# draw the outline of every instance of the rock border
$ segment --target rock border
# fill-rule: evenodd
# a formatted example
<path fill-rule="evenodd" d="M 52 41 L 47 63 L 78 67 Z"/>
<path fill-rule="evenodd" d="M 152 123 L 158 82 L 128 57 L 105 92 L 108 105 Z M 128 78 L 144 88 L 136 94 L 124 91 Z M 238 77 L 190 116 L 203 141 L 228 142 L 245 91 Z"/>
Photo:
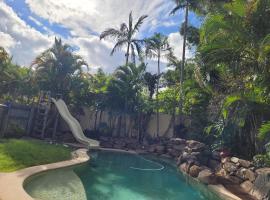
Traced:
<path fill-rule="evenodd" d="M 0 173 L 0 200 L 34 200 L 24 189 L 24 185 L 28 178 L 29 178 L 34 175 L 36 175 L 43 172 L 52 170 L 62 168 L 78 165 L 86 162 L 90 160 L 90 158 L 87 153 L 89 149 L 79 149 L 72 152 L 71 155 L 72 156 L 71 160 L 63 161 L 55 163 L 43 165 L 35 166 L 9 173 Z"/>

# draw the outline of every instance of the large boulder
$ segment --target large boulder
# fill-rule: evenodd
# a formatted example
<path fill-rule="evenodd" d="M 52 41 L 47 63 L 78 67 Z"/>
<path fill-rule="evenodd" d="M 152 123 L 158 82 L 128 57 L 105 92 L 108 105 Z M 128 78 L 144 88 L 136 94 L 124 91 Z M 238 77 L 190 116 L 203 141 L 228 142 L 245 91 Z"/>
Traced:
<path fill-rule="evenodd" d="M 172 148 L 168 148 L 167 151 L 168 154 L 175 158 L 178 158 L 180 154 L 180 152 Z"/>
<path fill-rule="evenodd" d="M 235 157 L 231 157 L 231 162 L 235 164 L 237 164 L 239 162 L 239 158 Z"/>
<path fill-rule="evenodd" d="M 208 166 L 215 171 L 218 171 L 216 170 L 220 169 L 221 165 L 219 161 L 212 159 L 211 158 L 208 162 Z"/>
<path fill-rule="evenodd" d="M 184 150 L 186 146 L 185 144 L 177 144 L 176 146 L 176 144 L 172 146 L 173 149 L 179 151 L 180 152 L 184 151 Z"/>
<path fill-rule="evenodd" d="M 254 185 L 250 193 L 251 194 L 257 198 L 257 199 L 262 200 L 269 200 L 270 198 L 270 168 L 264 168 L 256 170 L 256 172 L 258 175 L 255 181 L 254 180 Z"/>
<path fill-rule="evenodd" d="M 150 153 L 154 153 L 156 149 L 154 145 L 150 145 L 152 146 L 149 146 L 148 150 Z"/>
<path fill-rule="evenodd" d="M 206 145 L 200 142 L 192 140 L 188 140 L 187 142 L 186 140 L 187 146 L 187 147 L 193 151 L 199 152 L 200 151 L 204 151 L 202 150 L 206 149 Z"/>
<path fill-rule="evenodd" d="M 202 168 L 200 166 L 194 165 L 190 167 L 189 171 L 189 175 L 195 178 L 198 177 L 198 176 L 200 172 L 201 170 L 202 172 Z"/>
<path fill-rule="evenodd" d="M 241 167 L 247 168 L 251 167 L 252 163 L 249 161 L 241 159 L 238 160 L 240 161 L 238 161 Z"/>
<path fill-rule="evenodd" d="M 226 179 L 235 184 L 239 185 L 244 181 L 242 179 L 236 176 L 231 176 L 229 175 L 225 177 Z"/>
<path fill-rule="evenodd" d="M 201 171 L 200 171 L 198 175 L 198 180 L 203 183 L 206 184 L 216 184 L 216 178 L 213 172 L 209 169 L 205 169 Z"/>
<path fill-rule="evenodd" d="M 253 186 L 253 183 L 249 181 L 246 181 L 244 182 L 240 185 L 243 190 L 248 193 L 252 190 Z"/>
<path fill-rule="evenodd" d="M 231 162 L 225 162 L 223 165 L 223 167 L 227 172 L 232 173 L 236 172 L 238 168 L 237 165 Z"/>
<path fill-rule="evenodd" d="M 183 173 L 188 173 L 189 169 L 189 165 L 187 163 L 183 163 L 179 166 L 179 170 Z"/>
<path fill-rule="evenodd" d="M 243 171 L 244 173 L 244 177 L 247 181 L 248 180 L 252 182 L 255 181 L 256 176 L 254 172 L 252 170 L 248 169 Z"/>
<path fill-rule="evenodd" d="M 179 138 L 172 138 L 170 139 L 170 143 L 171 143 L 175 145 L 185 144 L 186 142 L 186 140 Z"/>
<path fill-rule="evenodd" d="M 163 154 L 165 151 L 165 146 L 161 145 L 157 145 L 155 148 L 156 152 L 159 154 Z"/>
<path fill-rule="evenodd" d="M 185 152 L 179 156 L 178 160 L 178 164 L 180 164 L 184 162 L 193 163 L 191 162 L 195 163 L 193 162 L 198 162 L 197 159 L 196 155 Z"/>
<path fill-rule="evenodd" d="M 216 151 L 212 151 L 214 152 L 211 152 L 211 158 L 218 161 L 221 161 L 220 152 Z"/>

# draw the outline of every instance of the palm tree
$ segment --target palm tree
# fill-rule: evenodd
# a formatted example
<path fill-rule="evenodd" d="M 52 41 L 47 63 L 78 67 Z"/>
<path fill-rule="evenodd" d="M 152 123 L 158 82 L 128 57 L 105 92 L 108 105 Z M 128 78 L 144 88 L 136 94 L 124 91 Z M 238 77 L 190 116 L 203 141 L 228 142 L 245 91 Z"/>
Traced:
<path fill-rule="evenodd" d="M 185 20 L 181 29 L 181 31 L 183 34 L 183 38 L 182 59 L 182 63 L 180 66 L 180 71 L 179 69 L 180 75 L 180 98 L 179 107 L 181 113 L 183 109 L 183 107 L 184 96 L 183 90 L 184 72 L 186 56 L 187 32 L 188 34 L 188 21 L 189 9 L 190 9 L 201 15 L 206 15 L 209 11 L 213 11 L 219 8 L 219 5 L 225 3 L 232 2 L 232 0 L 214 0 L 216 1 L 210 0 L 173 0 L 173 1 L 176 5 L 174 9 L 171 12 L 171 14 L 175 14 L 176 12 L 180 10 L 185 9 Z M 216 5 L 218 6 L 213 6 Z"/>
<path fill-rule="evenodd" d="M 146 72 L 144 75 L 144 81 L 146 86 L 147 86 L 149 93 L 149 100 L 152 101 L 153 97 L 156 87 L 157 83 L 158 83 L 158 79 L 161 77 L 156 74 L 151 74 L 150 72 Z"/>
<path fill-rule="evenodd" d="M 35 72 L 34 76 L 36 81 L 40 84 L 41 88 L 45 90 L 49 90 L 55 93 L 66 93 L 69 89 L 71 84 L 71 80 L 73 76 L 82 74 L 84 67 L 87 67 L 87 63 L 83 60 L 81 56 L 74 54 L 71 46 L 62 43 L 62 40 L 55 38 L 55 42 L 53 46 L 44 52 L 40 55 L 33 61 L 32 66 Z"/>
<path fill-rule="evenodd" d="M 158 77 L 156 91 L 157 112 L 156 114 L 157 120 L 157 136 L 159 136 L 159 103 L 158 99 L 159 89 L 160 71 L 160 61 L 161 57 L 167 57 L 171 50 L 170 45 L 169 47 L 168 37 L 160 33 L 155 33 L 151 38 L 145 39 L 146 47 L 146 56 L 152 58 L 157 58 L 158 62 L 158 71 L 157 75 Z"/>
<path fill-rule="evenodd" d="M 143 64 L 137 66 L 133 64 L 129 64 L 127 65 L 121 66 L 117 68 L 114 74 L 114 78 L 113 81 L 114 85 L 117 89 L 120 96 L 125 98 L 122 100 L 124 103 L 124 131 L 126 137 L 127 135 L 126 125 L 127 115 L 127 111 L 135 112 L 136 102 L 138 101 L 139 95 L 140 90 L 141 91 L 142 87 L 145 69 L 145 65 Z"/>
<path fill-rule="evenodd" d="M 184 79 L 183 76 L 185 64 L 186 52 L 186 47 L 187 29 L 188 23 L 189 5 L 189 1 L 187 0 L 174 0 L 176 7 L 172 10 L 171 14 L 173 14 L 177 11 L 181 9 L 185 9 L 185 19 L 183 29 L 183 40 L 182 57 L 182 63 L 180 66 L 180 99 L 179 106 L 180 112 L 182 112 L 183 102 L 184 101 L 183 96 L 183 83 Z M 195 2 L 196 1 L 192 1 L 193 4 L 194 2 L 194 6 L 196 5 Z"/>
<path fill-rule="evenodd" d="M 111 56 L 112 55 L 118 50 L 125 46 L 127 47 L 126 54 L 125 53 L 126 58 L 126 62 L 125 64 L 127 65 L 129 61 L 130 51 L 131 49 L 131 54 L 133 62 L 135 63 L 135 57 L 136 55 L 135 50 L 140 57 L 141 51 L 141 46 L 143 42 L 143 40 L 136 39 L 135 36 L 138 31 L 143 23 L 143 21 L 149 16 L 145 15 L 141 16 L 135 24 L 133 27 L 133 21 L 132 12 L 130 12 L 129 17 L 129 24 L 123 23 L 120 25 L 120 29 L 110 28 L 101 33 L 100 38 L 100 40 L 108 38 L 112 38 L 116 40 L 116 43 L 114 47 L 111 52 Z"/>

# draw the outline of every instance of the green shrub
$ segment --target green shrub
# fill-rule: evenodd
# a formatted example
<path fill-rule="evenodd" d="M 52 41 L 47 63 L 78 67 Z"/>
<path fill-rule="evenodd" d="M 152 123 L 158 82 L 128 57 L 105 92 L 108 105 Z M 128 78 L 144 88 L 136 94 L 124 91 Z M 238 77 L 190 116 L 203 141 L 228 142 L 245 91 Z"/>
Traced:
<path fill-rule="evenodd" d="M 267 154 L 259 154 L 253 157 L 253 162 L 255 166 L 259 168 L 264 167 L 270 167 L 270 156 Z"/>
<path fill-rule="evenodd" d="M 23 137 L 26 133 L 24 129 L 19 125 L 14 123 L 10 123 L 12 124 L 9 124 L 8 130 L 5 137 L 8 138 L 19 138 Z"/>

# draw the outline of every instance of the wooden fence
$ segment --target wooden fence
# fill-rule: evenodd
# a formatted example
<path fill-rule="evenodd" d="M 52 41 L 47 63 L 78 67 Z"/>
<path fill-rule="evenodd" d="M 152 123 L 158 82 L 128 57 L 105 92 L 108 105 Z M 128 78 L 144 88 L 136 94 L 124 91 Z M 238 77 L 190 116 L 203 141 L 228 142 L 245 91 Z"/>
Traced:
<path fill-rule="evenodd" d="M 22 105 L 14 103 L 11 103 L 7 105 L 0 105 L 0 137 L 8 137 L 25 136 L 30 134 L 33 120 L 34 112 L 34 107 L 25 105 Z"/>

